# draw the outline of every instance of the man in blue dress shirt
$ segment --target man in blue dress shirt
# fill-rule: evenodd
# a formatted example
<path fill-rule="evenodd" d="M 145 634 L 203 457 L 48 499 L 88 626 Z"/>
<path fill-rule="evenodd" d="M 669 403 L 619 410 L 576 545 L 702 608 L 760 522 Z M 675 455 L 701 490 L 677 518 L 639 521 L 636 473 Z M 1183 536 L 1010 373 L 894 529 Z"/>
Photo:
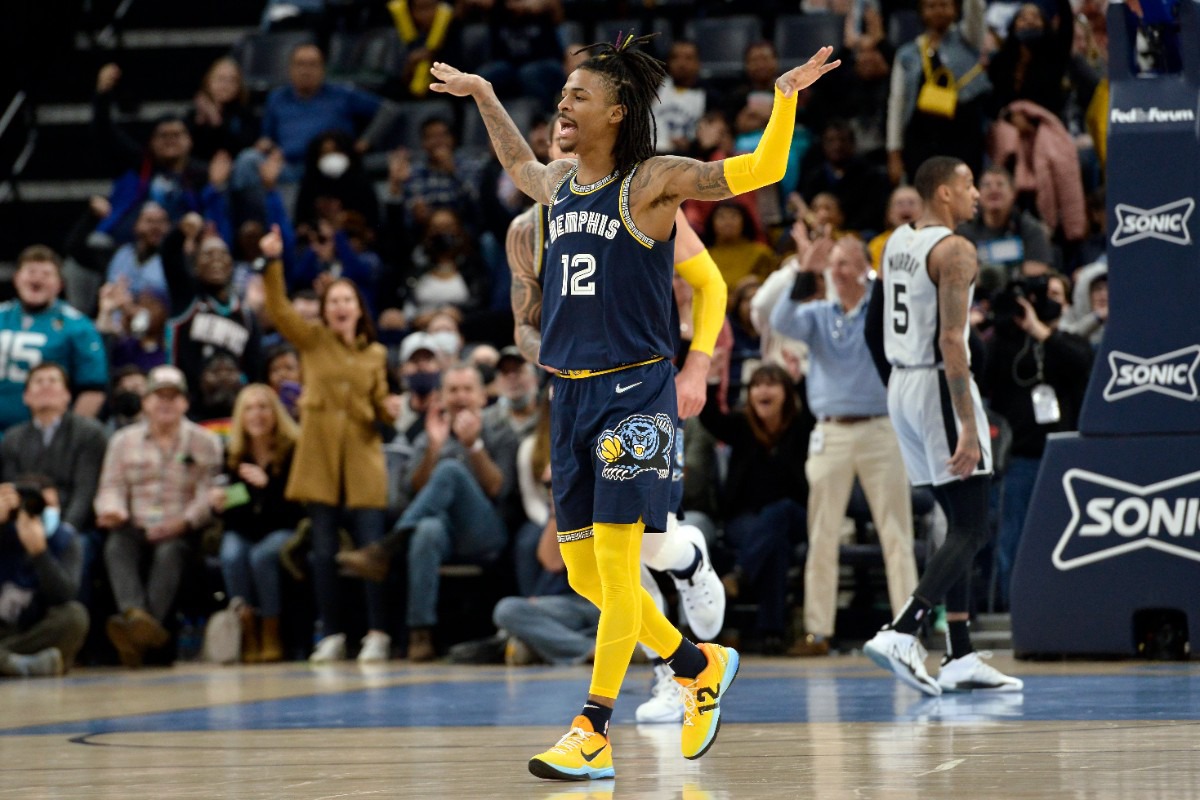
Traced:
<path fill-rule="evenodd" d="M 880 382 L 864 337 L 869 257 L 861 240 L 847 236 L 831 246 L 828 240 L 812 244 L 787 270 L 795 276 L 793 288 L 776 302 L 770 316 L 771 330 L 806 343 L 810 352 L 806 385 L 809 407 L 819 421 L 812 435 L 805 469 L 809 484 L 808 525 L 809 548 L 806 563 L 804 609 L 806 637 L 793 645 L 792 655 L 827 655 L 836 617 L 840 531 L 856 476 L 866 494 L 883 550 L 891 607 L 897 614 L 917 584 L 913 542 L 913 526 L 909 485 L 897 439 L 888 417 L 886 387 Z M 837 300 L 818 299 L 819 278 L 826 267 Z"/>

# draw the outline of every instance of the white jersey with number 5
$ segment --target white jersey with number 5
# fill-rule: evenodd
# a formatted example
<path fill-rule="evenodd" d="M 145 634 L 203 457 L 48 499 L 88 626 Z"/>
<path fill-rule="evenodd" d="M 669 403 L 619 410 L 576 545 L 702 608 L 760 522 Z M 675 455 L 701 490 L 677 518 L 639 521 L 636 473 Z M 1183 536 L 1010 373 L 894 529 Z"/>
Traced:
<path fill-rule="evenodd" d="M 888 407 L 910 481 L 915 485 L 943 485 L 960 479 L 949 470 L 948 461 L 957 449 L 963 423 L 954 408 L 938 347 L 939 327 L 938 289 L 928 273 L 928 255 L 935 245 L 953 232 L 945 226 L 933 226 L 915 230 L 908 224 L 898 228 L 888 240 L 883 254 L 885 303 L 884 340 L 887 358 L 895 368 L 888 383 Z M 972 474 L 986 475 L 992 472 L 991 445 L 988 422 L 977 386 L 972 379 L 968 387 L 972 398 L 975 431 L 979 438 L 980 458 Z M 967 303 L 969 307 L 973 291 L 968 292 Z M 964 325 L 964 342 L 969 332 Z"/>
<path fill-rule="evenodd" d="M 896 229 L 887 241 L 882 258 L 885 296 L 884 342 L 887 359 L 895 367 L 931 367 L 941 365 L 942 359 L 938 347 L 939 321 L 938 288 L 928 273 L 928 256 L 933 247 L 954 232 L 943 226 L 929 226 L 918 230 L 907 224 Z M 968 332 L 964 325 L 964 342 Z M 968 307 L 972 300 L 969 292 Z"/>

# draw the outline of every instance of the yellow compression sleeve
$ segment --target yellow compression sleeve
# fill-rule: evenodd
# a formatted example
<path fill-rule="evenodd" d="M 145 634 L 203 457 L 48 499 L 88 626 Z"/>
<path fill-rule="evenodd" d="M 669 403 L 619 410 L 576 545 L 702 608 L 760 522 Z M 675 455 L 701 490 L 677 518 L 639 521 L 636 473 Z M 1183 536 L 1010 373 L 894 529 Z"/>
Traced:
<path fill-rule="evenodd" d="M 752 153 L 725 159 L 723 163 L 724 176 L 733 194 L 742 194 L 780 181 L 784 176 L 795 126 L 797 96 L 787 97 L 776 87 L 772 112 L 760 142 Z"/>
<path fill-rule="evenodd" d="M 693 336 L 690 348 L 711 356 L 724 322 L 727 299 L 727 287 L 718 267 L 707 250 L 702 250 L 698 254 L 675 265 L 676 270 L 693 289 Z"/>

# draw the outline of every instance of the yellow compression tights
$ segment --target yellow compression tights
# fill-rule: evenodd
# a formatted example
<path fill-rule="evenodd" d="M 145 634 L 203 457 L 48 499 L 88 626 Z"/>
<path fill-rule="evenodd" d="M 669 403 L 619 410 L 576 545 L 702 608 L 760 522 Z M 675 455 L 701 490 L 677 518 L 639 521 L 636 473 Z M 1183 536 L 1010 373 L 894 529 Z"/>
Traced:
<path fill-rule="evenodd" d="M 617 697 L 636 644 L 640 640 L 662 657 L 670 656 L 680 645 L 683 636 L 666 618 L 640 583 L 640 555 L 644 523 L 640 522 L 629 524 L 595 523 L 593 537 L 561 544 L 560 550 L 567 568 L 569 583 L 575 591 L 601 609 L 590 694 L 613 699 Z"/>

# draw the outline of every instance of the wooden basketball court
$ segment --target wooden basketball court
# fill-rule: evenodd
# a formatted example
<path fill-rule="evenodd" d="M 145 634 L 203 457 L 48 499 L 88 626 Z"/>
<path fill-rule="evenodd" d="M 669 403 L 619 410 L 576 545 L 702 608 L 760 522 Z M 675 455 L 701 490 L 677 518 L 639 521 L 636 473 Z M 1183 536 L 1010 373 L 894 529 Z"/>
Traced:
<path fill-rule="evenodd" d="M 649 667 L 633 667 L 613 722 L 616 780 L 576 784 L 539 781 L 525 770 L 528 757 L 554 743 L 581 702 L 589 674 L 585 668 L 416 666 L 395 662 L 375 668 L 288 665 L 220 668 L 196 665 L 140 671 L 82 670 L 63 679 L 0 682 L 0 798 L 571 798 L 702 800 L 733 798 L 910 798 L 957 800 L 981 798 L 1200 798 L 1200 667 L 1194 664 L 1116 663 L 1026 663 L 997 656 L 995 666 L 1027 680 L 1022 695 L 922 697 L 857 656 L 841 656 L 817 661 L 747 658 L 723 706 L 723 726 L 716 745 L 701 761 L 688 762 L 678 754 L 678 725 L 637 726 L 632 711 L 648 695 Z"/>

